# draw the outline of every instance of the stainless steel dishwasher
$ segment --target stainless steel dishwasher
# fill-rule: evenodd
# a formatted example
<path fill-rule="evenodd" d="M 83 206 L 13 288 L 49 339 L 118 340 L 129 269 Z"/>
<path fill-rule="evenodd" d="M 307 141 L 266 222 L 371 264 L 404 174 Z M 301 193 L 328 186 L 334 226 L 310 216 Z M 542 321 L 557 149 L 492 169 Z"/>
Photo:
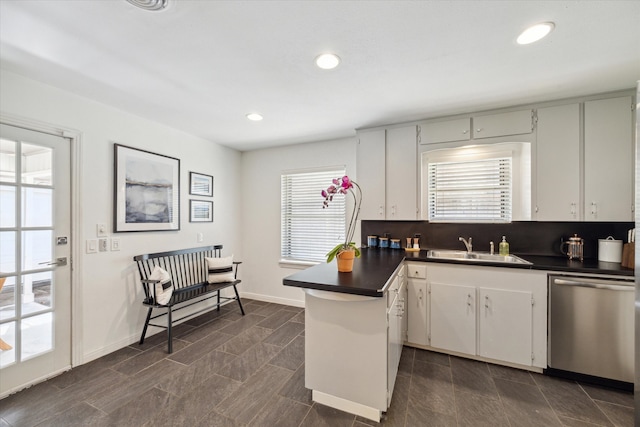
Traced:
<path fill-rule="evenodd" d="M 634 383 L 634 296 L 635 288 L 633 278 L 601 278 L 567 275 L 549 275 L 549 286 L 548 366 L 553 369 L 629 383 Z"/>

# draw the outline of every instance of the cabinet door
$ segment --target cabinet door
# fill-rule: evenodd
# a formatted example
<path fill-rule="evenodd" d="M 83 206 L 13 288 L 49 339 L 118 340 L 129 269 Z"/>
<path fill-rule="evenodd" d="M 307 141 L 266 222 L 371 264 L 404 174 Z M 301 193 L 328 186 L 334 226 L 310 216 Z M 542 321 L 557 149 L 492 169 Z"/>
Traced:
<path fill-rule="evenodd" d="M 479 356 L 530 366 L 532 362 L 532 292 L 479 288 L 479 309 L 480 313 L 479 320 Z"/>
<path fill-rule="evenodd" d="M 386 133 L 386 220 L 417 220 L 417 147 L 416 126 L 407 126 L 407 127 L 388 129 Z"/>
<path fill-rule="evenodd" d="M 431 346 L 440 349 L 475 355 L 476 351 L 476 291 L 475 287 L 434 283 L 430 283 L 430 306 Z"/>
<path fill-rule="evenodd" d="M 427 144 L 447 142 L 462 141 L 470 140 L 471 136 L 471 122 L 470 118 L 465 118 L 461 119 L 451 120 L 441 122 L 425 123 L 420 125 L 419 140 L 420 144 Z"/>
<path fill-rule="evenodd" d="M 426 280 L 414 279 L 408 279 L 408 285 L 407 308 L 408 331 L 407 338 L 408 342 L 425 346 L 429 344 L 428 339 L 427 308 L 427 285 Z"/>
<path fill-rule="evenodd" d="M 390 307 L 387 312 L 388 324 L 388 330 L 387 334 L 388 338 L 387 353 L 387 377 L 388 405 L 393 392 L 398 369 L 400 355 L 399 354 L 398 347 L 402 344 L 401 331 L 401 326 L 402 320 L 400 306 L 400 294 L 395 294 Z"/>
<path fill-rule="evenodd" d="M 375 130 L 373 131 L 365 131 L 358 133 L 357 155 L 356 159 L 357 177 L 356 181 L 362 189 L 363 197 L 360 213 L 360 218 L 366 220 L 376 220 L 385 219 L 385 130 Z"/>
<path fill-rule="evenodd" d="M 536 217 L 537 221 L 575 221 L 580 220 L 580 208 L 582 204 L 580 198 L 580 111 L 579 104 L 564 105 L 537 109 L 537 139 L 536 158 L 537 162 L 536 171 L 537 193 L 535 205 Z"/>
<path fill-rule="evenodd" d="M 493 137 L 525 134 L 532 133 L 533 127 L 532 110 L 526 110 L 473 117 L 473 138 L 476 139 Z"/>
<path fill-rule="evenodd" d="M 631 96 L 585 102 L 584 121 L 585 193 L 585 219 L 589 221 L 633 221 L 632 205 L 633 195 L 633 157 Z"/>

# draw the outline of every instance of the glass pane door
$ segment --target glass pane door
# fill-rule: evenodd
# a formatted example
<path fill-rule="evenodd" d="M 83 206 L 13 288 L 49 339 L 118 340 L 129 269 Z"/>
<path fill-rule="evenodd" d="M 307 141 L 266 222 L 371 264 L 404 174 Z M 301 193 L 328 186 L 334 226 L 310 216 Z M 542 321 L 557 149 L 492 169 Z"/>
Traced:
<path fill-rule="evenodd" d="M 0 125 L 0 201 L 2 205 L 0 216 L 0 374 L 3 378 L 0 387 L 0 393 L 5 393 L 57 372 L 70 364 L 70 270 L 68 261 L 70 253 L 70 202 L 69 141 L 63 138 L 8 126 Z"/>

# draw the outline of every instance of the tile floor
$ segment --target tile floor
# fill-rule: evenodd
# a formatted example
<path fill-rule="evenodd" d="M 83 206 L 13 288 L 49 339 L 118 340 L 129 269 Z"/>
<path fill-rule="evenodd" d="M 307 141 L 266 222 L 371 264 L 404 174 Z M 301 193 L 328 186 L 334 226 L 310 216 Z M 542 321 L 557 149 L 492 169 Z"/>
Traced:
<path fill-rule="evenodd" d="M 378 424 L 313 402 L 310 391 L 304 388 L 304 310 L 299 308 L 248 300 L 244 300 L 247 315 L 242 318 L 236 305 L 225 306 L 221 311 L 203 315 L 177 327 L 173 355 L 166 354 L 165 333 L 148 338 L 143 346 L 134 344 L 4 399 L 0 401 L 0 426 L 335 426 L 364 427 Z M 381 425 L 393 426 L 633 426 L 633 395 L 456 357 L 405 347 L 391 407 Z"/>

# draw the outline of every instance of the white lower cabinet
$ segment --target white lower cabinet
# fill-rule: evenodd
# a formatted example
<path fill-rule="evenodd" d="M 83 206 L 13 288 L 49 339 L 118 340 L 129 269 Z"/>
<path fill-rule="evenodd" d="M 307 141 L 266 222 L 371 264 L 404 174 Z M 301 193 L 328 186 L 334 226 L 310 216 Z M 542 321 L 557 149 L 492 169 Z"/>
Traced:
<path fill-rule="evenodd" d="M 406 340 L 409 343 L 425 346 L 429 344 L 428 337 L 429 320 L 427 315 L 428 301 L 426 274 L 426 263 L 416 263 L 406 262 L 407 290 L 407 312 L 405 318 L 407 323 Z"/>
<path fill-rule="evenodd" d="M 431 321 L 431 347 L 465 354 L 476 355 L 476 287 L 432 282 L 430 286 L 431 298 L 430 313 Z"/>
<path fill-rule="evenodd" d="M 523 365 L 532 365 L 532 349 L 533 327 L 532 323 L 533 309 L 533 292 L 484 288 L 479 288 L 478 354 L 483 357 L 500 360 Z"/>
<path fill-rule="evenodd" d="M 408 335 L 407 344 L 448 353 L 537 370 L 546 369 L 547 327 L 547 277 L 546 272 L 508 268 L 447 264 L 425 263 L 425 279 L 411 278 L 414 270 L 408 262 Z"/>

